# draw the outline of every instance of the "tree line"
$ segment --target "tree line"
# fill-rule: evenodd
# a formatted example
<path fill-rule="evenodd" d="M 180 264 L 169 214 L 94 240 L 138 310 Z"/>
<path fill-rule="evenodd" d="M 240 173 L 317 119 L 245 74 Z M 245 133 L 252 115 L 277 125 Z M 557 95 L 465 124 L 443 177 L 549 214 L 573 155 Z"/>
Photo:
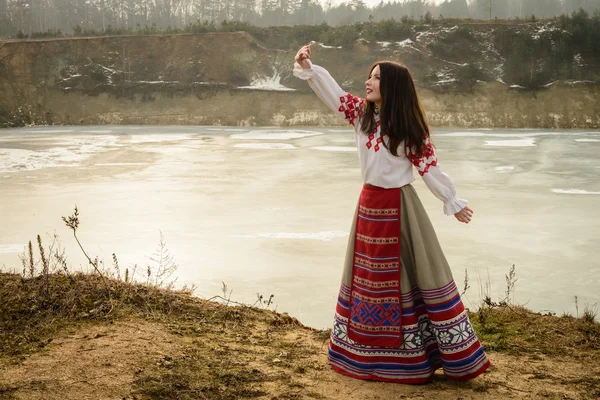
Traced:
<path fill-rule="evenodd" d="M 593 15 L 600 12 L 600 0 L 445 0 L 438 5 L 431 0 L 409 0 L 382 2 L 369 8 L 363 0 L 352 0 L 335 5 L 329 0 L 323 3 L 317 0 L 0 0 L 0 36 L 25 37 L 95 34 L 101 33 L 146 33 L 209 29 L 225 22 L 244 23 L 255 26 L 320 25 L 340 26 L 363 22 L 377 22 L 386 20 L 419 19 L 469 18 L 481 20 L 545 18 L 571 14 L 581 9 Z"/>

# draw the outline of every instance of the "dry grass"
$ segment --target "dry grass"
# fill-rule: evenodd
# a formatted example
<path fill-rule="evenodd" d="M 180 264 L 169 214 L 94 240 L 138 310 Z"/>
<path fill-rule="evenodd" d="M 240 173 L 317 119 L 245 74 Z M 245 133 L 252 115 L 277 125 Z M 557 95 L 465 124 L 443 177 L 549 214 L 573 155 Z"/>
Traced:
<path fill-rule="evenodd" d="M 470 313 L 470 318 L 477 333 L 484 346 L 490 350 L 504 352 L 516 355 L 524 353 L 540 353 L 551 356 L 575 355 L 582 358 L 600 360 L 600 324 L 585 318 L 577 318 L 567 315 L 560 317 L 533 312 L 521 306 L 511 306 L 507 305 L 480 309 L 477 313 Z"/>
<path fill-rule="evenodd" d="M 27 278 L 17 274 L 0 274 L 0 345 L 0 355 L 18 356 L 29 353 L 44 346 L 59 331 L 67 326 L 88 322 L 106 322 L 125 316 L 131 317 L 137 315 L 150 318 L 161 318 L 166 315 L 188 313 L 199 314 L 202 309 L 181 300 L 185 294 L 140 284 L 133 284 L 113 279 L 103 279 L 97 275 L 79 273 L 70 275 L 57 273 Z M 207 304 L 206 309 L 212 309 L 211 305 Z"/>
<path fill-rule="evenodd" d="M 128 283 L 110 278 L 104 280 L 93 274 L 66 275 L 57 273 L 43 277 L 25 278 L 17 274 L 0 274 L 0 364 L 21 368 L 37 354 L 54 354 L 65 351 L 65 332 L 79 332 L 91 329 L 116 329 L 124 323 L 134 326 L 125 334 L 133 337 L 107 337 L 103 346 L 97 345 L 95 351 L 108 351 L 107 345 L 129 349 L 131 341 L 139 342 L 134 333 L 146 324 L 154 324 L 155 328 L 147 328 L 147 346 L 135 351 L 144 355 L 154 349 L 153 338 L 163 337 L 160 342 L 172 341 L 171 350 L 161 352 L 151 361 L 139 361 L 142 366 L 125 370 L 132 376 L 125 386 L 123 399 L 277 399 L 338 398 L 335 393 L 350 381 L 328 370 L 325 356 L 328 333 L 304 327 L 292 317 L 253 307 L 225 305 L 199 299 L 188 294 L 165 290 L 139 283 Z M 467 388 L 478 396 L 497 399 L 509 388 L 517 395 L 535 385 L 548 391 L 548 398 L 559 398 L 557 393 L 565 393 L 572 398 L 590 399 L 600 396 L 600 380 L 578 365 L 600 365 L 600 324 L 579 318 L 547 316 L 537 314 L 520 307 L 498 306 L 486 308 L 482 325 L 479 313 L 472 313 L 471 318 L 482 342 L 501 367 L 505 364 L 523 371 L 525 382 L 504 381 L 503 372 L 493 372 L 489 377 L 464 387 L 451 382 L 437 381 L 428 387 L 419 389 L 425 395 L 456 395 Z M 20 399 L 42 392 L 50 398 L 61 398 L 56 380 L 47 379 L 0 382 L 0 397 Z M 86 333 L 80 340 L 81 346 L 90 347 L 107 333 Z M 371 388 L 359 382 L 347 398 L 360 398 L 363 388 Z M 569 373 L 563 373 L 552 365 L 572 365 Z M 391 385 L 386 390 L 405 393 L 404 389 Z M 120 359 L 106 364 L 114 366 L 126 361 Z"/>
<path fill-rule="evenodd" d="M 300 344 L 291 344 L 282 338 L 291 330 L 302 326 L 295 318 L 267 310 L 243 306 L 232 307 L 195 298 L 188 293 L 182 293 L 137 283 L 130 283 L 90 274 L 53 274 L 42 277 L 24 278 L 17 274 L 0 274 L 0 356 L 0 360 L 15 365 L 49 345 L 61 333 L 91 325 L 105 325 L 125 320 L 140 320 L 159 323 L 167 327 L 168 331 L 181 338 L 188 344 L 180 354 L 165 357 L 136 375 L 131 393 L 135 398 L 194 399 L 228 399 L 253 398 L 265 395 L 264 383 L 278 381 L 282 391 L 304 386 L 290 376 L 286 377 L 274 372 L 266 373 L 261 366 L 265 364 L 285 368 L 289 367 L 300 373 L 313 369 L 313 363 L 305 360 L 316 355 L 316 351 Z M 8 396 L 13 388 L 0 386 L 0 396 Z M 309 335 L 313 335 L 314 329 L 302 328 Z"/>

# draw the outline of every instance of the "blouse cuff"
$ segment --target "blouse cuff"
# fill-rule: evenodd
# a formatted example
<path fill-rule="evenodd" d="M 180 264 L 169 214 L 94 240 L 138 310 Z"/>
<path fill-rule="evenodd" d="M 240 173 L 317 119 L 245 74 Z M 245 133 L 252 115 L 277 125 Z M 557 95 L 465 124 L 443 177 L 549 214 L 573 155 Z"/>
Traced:
<path fill-rule="evenodd" d="M 452 215 L 462 210 L 467 204 L 467 200 L 455 197 L 455 198 L 448 200 L 444 203 L 444 213 L 447 215 Z"/>
<path fill-rule="evenodd" d="M 315 72 L 312 68 L 313 65 L 311 61 L 309 59 L 308 62 L 310 64 L 311 68 L 309 69 L 303 69 L 298 62 L 294 63 L 293 75 L 303 80 L 307 80 L 315 76 Z"/>

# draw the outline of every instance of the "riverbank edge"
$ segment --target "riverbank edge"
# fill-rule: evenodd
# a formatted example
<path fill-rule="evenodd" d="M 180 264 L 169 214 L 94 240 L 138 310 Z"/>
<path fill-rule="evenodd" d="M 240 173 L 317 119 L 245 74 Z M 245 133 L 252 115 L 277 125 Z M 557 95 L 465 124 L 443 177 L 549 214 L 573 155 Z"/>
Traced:
<path fill-rule="evenodd" d="M 134 283 L 92 274 L 57 273 L 25 278 L 21 274 L 0 273 L 0 321 L 3 329 L 0 333 L 0 369 L 6 370 L 24 363 L 31 357 L 52 347 L 57 338 L 90 326 L 112 326 L 125 322 L 141 327 L 151 324 L 185 340 L 185 350 L 176 354 L 163 354 L 145 367 L 133 379 L 130 398 L 189 398 L 184 393 L 202 393 L 210 399 L 243 398 L 257 398 L 277 392 L 277 396 L 304 388 L 302 378 L 329 368 L 313 358 L 327 343 L 329 332 L 306 327 L 289 315 L 269 310 L 266 302 L 255 306 L 240 305 L 225 297 L 209 300 L 198 299 L 191 292 L 167 290 L 148 284 Z M 591 310 L 582 317 L 544 315 L 510 304 L 487 301 L 477 310 L 468 313 L 485 350 L 517 357 L 546 357 L 566 359 L 588 367 L 600 364 L 600 326 Z M 577 391 L 587 398 L 600 395 L 600 377 L 592 375 L 576 382 Z M 0 397 L 12 398 L 21 388 L 0 380 Z M 306 390 L 310 398 L 328 398 Z M 278 372 L 266 373 L 264 368 Z M 320 350 L 314 343 L 321 344 Z"/>

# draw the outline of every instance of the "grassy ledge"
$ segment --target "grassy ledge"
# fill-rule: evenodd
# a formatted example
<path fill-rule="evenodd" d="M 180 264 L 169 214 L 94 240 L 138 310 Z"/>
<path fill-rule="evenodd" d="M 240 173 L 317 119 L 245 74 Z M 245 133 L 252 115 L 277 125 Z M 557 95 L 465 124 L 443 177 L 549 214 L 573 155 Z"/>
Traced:
<path fill-rule="evenodd" d="M 226 305 L 197 298 L 188 293 L 158 288 L 150 285 L 100 277 L 96 274 L 74 274 L 56 273 L 27 278 L 19 274 L 1 273 L 0 282 L 0 370 L 10 371 L 41 353 L 52 354 L 52 348 L 65 343 L 63 337 L 71 337 L 78 332 L 126 324 L 135 328 L 130 340 L 136 343 L 135 333 L 148 328 L 148 346 L 145 351 L 153 356 L 130 367 L 131 378 L 126 387 L 116 389 L 120 398 L 141 399 L 241 399 L 262 398 L 275 399 L 332 398 L 320 387 L 331 378 L 324 354 L 329 333 L 305 327 L 292 317 L 256 307 Z M 598 366 L 600 362 L 600 324 L 588 319 L 542 315 L 517 306 L 502 306 L 491 304 L 470 315 L 476 331 L 490 354 L 499 353 L 517 359 L 539 360 L 548 359 L 565 359 L 583 366 Z M 593 373 L 577 377 L 561 376 L 552 372 L 534 371 L 532 379 L 560 380 L 560 384 L 577 388 L 578 395 L 564 398 L 597 398 L 600 394 L 600 378 Z M 52 398 L 52 381 L 35 382 L 0 378 L 0 398 L 30 398 L 22 395 L 41 391 Z M 121 340 L 110 331 L 86 335 L 82 343 L 92 342 L 110 336 L 107 347 Z M 499 385 L 485 383 L 472 389 L 485 393 Z M 165 342 L 173 344 L 153 353 L 153 346 L 165 346 Z M 428 388 L 435 391 L 441 388 L 435 383 Z M 553 391 L 544 396 L 552 399 Z"/>
<path fill-rule="evenodd" d="M 124 321 L 142 324 L 146 322 L 164 327 L 168 333 L 180 339 L 181 343 L 173 353 L 164 354 L 136 371 L 130 390 L 131 398 L 200 399 L 231 399 L 260 397 L 265 394 L 264 385 L 274 381 L 286 393 L 295 393 L 305 385 L 293 377 L 291 372 L 300 376 L 325 367 L 311 361 L 316 350 L 296 341 L 294 336 L 308 335 L 321 342 L 325 341 L 329 334 L 304 327 L 295 318 L 254 307 L 228 306 L 196 298 L 187 293 L 151 287 L 143 284 L 127 283 L 114 279 L 103 279 L 96 275 L 86 274 L 65 275 L 60 273 L 27 279 L 18 274 L 1 273 L 0 281 L 0 365 L 15 366 L 51 346 L 56 337 L 95 325 L 108 326 Z M 11 398 L 11 394 L 24 388 L 4 383 L 0 380 L 0 398 Z M 263 372 L 258 366 L 271 364 L 286 369 L 291 373 L 277 372 Z M 298 330 L 298 335 L 287 335 Z"/>

